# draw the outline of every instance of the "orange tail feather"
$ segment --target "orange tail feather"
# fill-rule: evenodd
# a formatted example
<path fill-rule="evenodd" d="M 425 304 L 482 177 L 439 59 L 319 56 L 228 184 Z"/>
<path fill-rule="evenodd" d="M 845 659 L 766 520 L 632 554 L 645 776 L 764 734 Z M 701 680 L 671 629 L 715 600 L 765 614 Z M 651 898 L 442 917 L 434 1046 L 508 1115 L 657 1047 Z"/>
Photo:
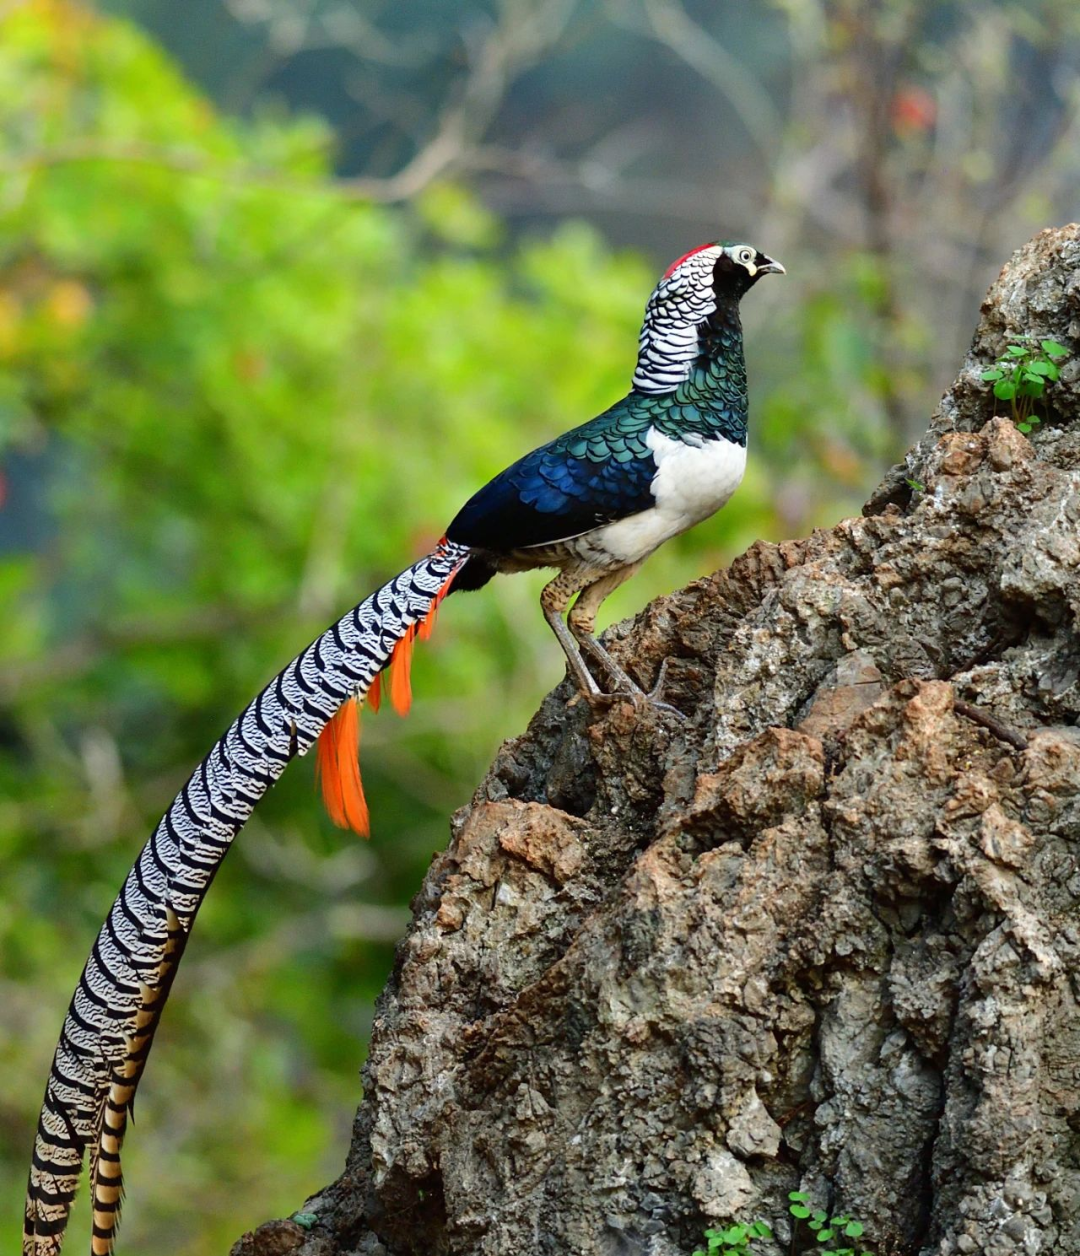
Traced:
<path fill-rule="evenodd" d="M 351 699 L 346 701 L 323 730 L 318 739 L 316 771 L 330 818 L 338 827 L 349 828 L 366 837 L 370 835 L 370 821 L 358 764 L 360 701 Z M 448 592 L 453 581 L 452 575 L 435 596 L 428 611 L 419 622 L 411 625 L 395 645 L 387 666 L 389 670 L 389 699 L 396 712 L 404 717 L 408 712 L 412 702 L 411 665 L 415 639 L 428 640 L 433 630 L 439 605 Z M 379 711 L 382 697 L 382 675 L 376 675 L 367 692 L 367 700 L 374 711 Z"/>
<path fill-rule="evenodd" d="M 440 592 L 428 612 L 420 622 L 418 626 L 418 636 L 421 641 L 429 641 L 435 626 L 439 605 L 445 593 Z"/>
<path fill-rule="evenodd" d="M 434 597 L 428 611 L 418 623 L 411 626 L 395 646 L 388 665 L 390 669 L 390 700 L 396 712 L 403 716 L 409 713 L 412 699 L 411 676 L 411 664 L 415 638 L 425 641 L 432 635 L 440 603 L 450 590 L 453 580 L 452 575 Z"/>
<path fill-rule="evenodd" d="M 390 662 L 390 701 L 395 711 L 402 716 L 408 714 L 412 702 L 411 668 L 414 638 L 416 634 L 416 626 L 412 625 L 395 645 Z"/>
<path fill-rule="evenodd" d="M 349 698 L 340 708 L 323 730 L 318 739 L 316 771 L 321 784 L 325 805 L 333 823 L 339 827 L 351 829 L 364 837 L 370 836 L 370 820 L 359 769 L 359 702 Z"/>

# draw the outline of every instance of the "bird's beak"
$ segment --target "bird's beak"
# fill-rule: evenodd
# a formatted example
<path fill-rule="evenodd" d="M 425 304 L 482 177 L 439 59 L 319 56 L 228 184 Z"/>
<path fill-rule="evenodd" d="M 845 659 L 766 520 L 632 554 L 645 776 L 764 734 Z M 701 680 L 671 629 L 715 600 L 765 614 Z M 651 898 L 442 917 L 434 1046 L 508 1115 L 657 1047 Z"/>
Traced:
<path fill-rule="evenodd" d="M 786 274 L 786 270 L 782 264 L 768 257 L 763 254 L 759 254 L 755 261 L 756 271 L 758 275 L 773 273 L 780 274 Z"/>

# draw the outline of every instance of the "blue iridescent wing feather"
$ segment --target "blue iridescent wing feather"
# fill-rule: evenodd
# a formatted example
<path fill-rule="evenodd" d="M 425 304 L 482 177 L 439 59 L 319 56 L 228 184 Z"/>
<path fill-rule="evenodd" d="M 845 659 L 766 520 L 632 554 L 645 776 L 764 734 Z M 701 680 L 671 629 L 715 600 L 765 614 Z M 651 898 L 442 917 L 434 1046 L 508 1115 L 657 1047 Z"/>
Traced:
<path fill-rule="evenodd" d="M 655 503 L 650 486 L 658 468 L 645 439 L 656 406 L 633 394 L 592 421 L 527 454 L 488 483 L 467 502 L 448 528 L 447 537 L 457 543 L 500 552 L 556 543 L 650 508 Z"/>

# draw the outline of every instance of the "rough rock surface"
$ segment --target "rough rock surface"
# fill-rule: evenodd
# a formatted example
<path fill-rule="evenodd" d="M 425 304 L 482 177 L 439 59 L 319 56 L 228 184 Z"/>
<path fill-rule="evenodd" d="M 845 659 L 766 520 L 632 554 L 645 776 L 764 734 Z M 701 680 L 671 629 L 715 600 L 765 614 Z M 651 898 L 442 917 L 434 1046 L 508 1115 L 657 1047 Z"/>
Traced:
<path fill-rule="evenodd" d="M 1016 254 L 988 295 L 969 357 L 904 466 L 892 470 L 862 516 L 782 546 L 757 544 L 728 569 L 657 602 L 608 636 L 614 650 L 646 686 L 670 656 L 670 698 L 688 718 L 622 703 L 598 715 L 560 686 L 523 736 L 506 744 L 425 880 L 380 1008 L 345 1175 L 304 1207 L 319 1216 L 311 1231 L 263 1227 L 236 1246 L 243 1256 L 569 1253 L 686 1256 L 709 1222 L 767 1217 L 787 1253 L 786 1192 L 797 1189 L 862 1218 L 877 1253 L 1080 1256 L 1080 636 L 1080 226 L 1044 232 Z M 1000 416 L 980 372 L 1017 333 L 1054 337 L 1075 351 L 1031 440 Z"/>

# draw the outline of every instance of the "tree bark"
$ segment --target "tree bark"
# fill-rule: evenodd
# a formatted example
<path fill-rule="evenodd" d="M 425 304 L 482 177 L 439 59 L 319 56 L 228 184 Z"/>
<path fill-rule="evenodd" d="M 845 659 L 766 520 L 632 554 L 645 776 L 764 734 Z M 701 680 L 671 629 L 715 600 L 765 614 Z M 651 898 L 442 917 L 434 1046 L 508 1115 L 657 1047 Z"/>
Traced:
<path fill-rule="evenodd" d="M 239 1256 L 630 1254 L 688 1256 L 709 1223 L 766 1218 L 778 1239 L 753 1248 L 769 1256 L 821 1247 L 788 1231 L 787 1192 L 797 1190 L 866 1224 L 865 1246 L 884 1254 L 1080 1254 L 1080 864 L 1080 577 L 1080 226 L 1045 231 L 1016 253 L 988 294 L 970 352 L 921 440 L 875 492 L 863 515 L 802 540 L 755 545 L 729 568 L 657 602 L 607 635 L 612 650 L 646 687 L 670 658 L 668 696 L 687 718 L 623 702 L 596 714 L 564 684 L 547 699 L 525 734 L 507 743 L 425 879 L 379 1010 L 345 1174 L 308 1203 L 313 1228 L 275 1221 L 237 1242 Z M 980 372 L 1018 335 L 1058 339 L 1071 350 L 1030 440 L 1003 416 Z"/>

